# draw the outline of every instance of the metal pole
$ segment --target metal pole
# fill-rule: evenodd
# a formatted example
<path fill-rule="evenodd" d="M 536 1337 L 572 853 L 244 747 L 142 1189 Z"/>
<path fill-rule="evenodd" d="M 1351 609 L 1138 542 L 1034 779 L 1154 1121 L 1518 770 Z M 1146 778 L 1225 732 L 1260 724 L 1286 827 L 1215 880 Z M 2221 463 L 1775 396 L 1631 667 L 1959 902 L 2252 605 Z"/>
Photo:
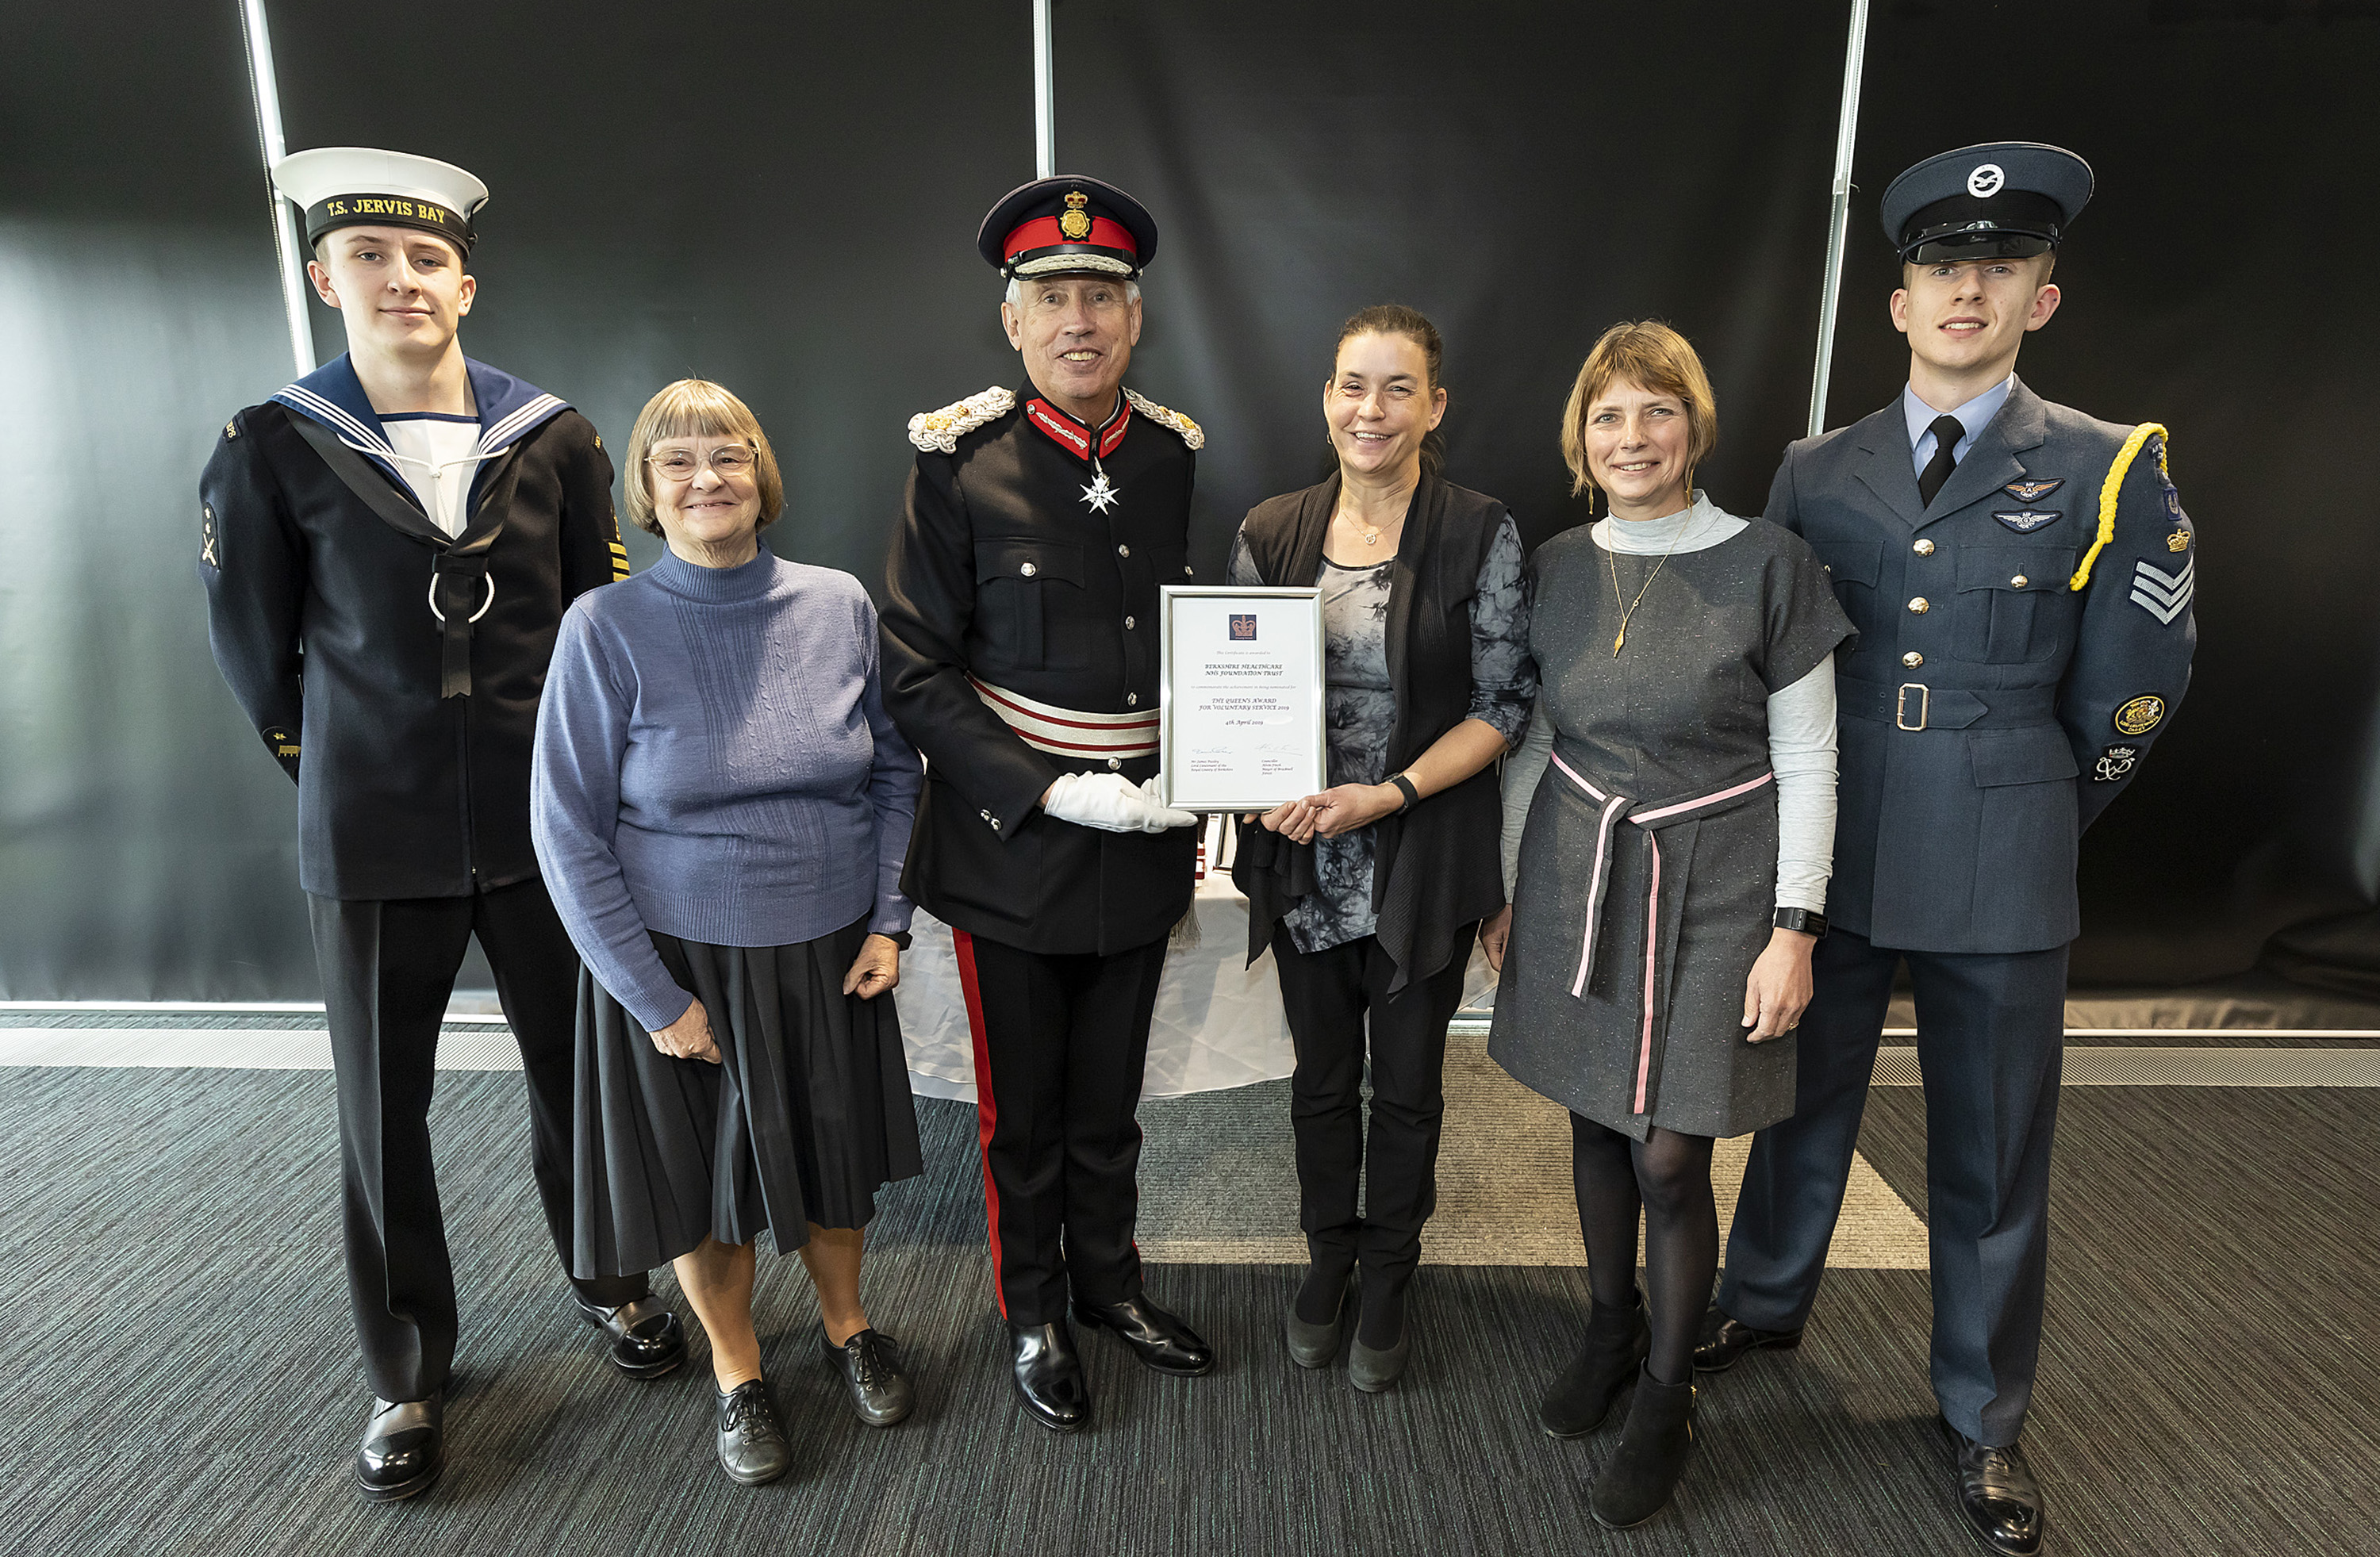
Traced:
<path fill-rule="evenodd" d="M 1823 431 L 1837 319 L 1840 286 L 1846 246 L 1853 155 L 1864 45 L 1869 8 L 1868 0 L 1852 0 L 1844 70 L 1819 326 L 1807 429 L 1809 437 Z"/>
<path fill-rule="evenodd" d="M 1033 0 L 1033 30 L 1037 177 L 1050 177 L 1055 175 L 1054 136 L 1054 75 L 1052 54 L 1051 0 Z"/>
<path fill-rule="evenodd" d="M 272 185 L 271 169 L 286 152 L 263 0 L 242 0 L 242 14 L 261 154 L 293 359 L 297 377 L 304 377 L 318 367 L 308 307 L 308 289 L 299 246 L 284 202 Z"/>

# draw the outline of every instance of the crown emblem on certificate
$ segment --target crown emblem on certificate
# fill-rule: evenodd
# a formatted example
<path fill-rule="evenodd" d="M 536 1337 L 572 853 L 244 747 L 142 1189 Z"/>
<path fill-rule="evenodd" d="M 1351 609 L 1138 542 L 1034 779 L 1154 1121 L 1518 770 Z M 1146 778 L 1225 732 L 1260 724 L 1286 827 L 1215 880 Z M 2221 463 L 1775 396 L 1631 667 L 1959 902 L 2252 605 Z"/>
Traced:
<path fill-rule="evenodd" d="M 1066 241 L 1076 243 L 1087 241 L 1092 232 L 1093 221 L 1086 209 L 1089 197 L 1079 191 L 1071 191 L 1064 196 L 1065 210 L 1058 218 L 1060 233 Z"/>

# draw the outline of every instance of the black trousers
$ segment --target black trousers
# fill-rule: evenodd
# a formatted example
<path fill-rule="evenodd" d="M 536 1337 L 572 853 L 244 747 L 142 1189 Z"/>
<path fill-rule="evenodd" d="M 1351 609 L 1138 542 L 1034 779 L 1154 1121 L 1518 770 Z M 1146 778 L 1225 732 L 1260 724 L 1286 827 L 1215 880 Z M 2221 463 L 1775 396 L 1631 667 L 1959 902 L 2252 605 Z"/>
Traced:
<path fill-rule="evenodd" d="M 1448 1024 L 1461 1004 L 1466 962 L 1461 958 L 1389 995 L 1396 966 L 1372 935 L 1312 953 L 1296 951 L 1286 926 L 1276 926 L 1272 945 L 1296 1062 L 1292 1082 L 1292 1116 L 1301 1191 L 1301 1223 L 1316 1262 L 1360 1261 L 1368 1278 L 1402 1281 L 1418 1265 L 1421 1229 L 1435 1207 L 1435 1169 L 1444 1110 L 1442 1071 Z M 1366 1052 L 1367 1015 L 1372 1094 L 1367 1151 L 1361 1094 Z M 1469 946 L 1472 928 L 1457 932 L 1455 945 Z"/>
<path fill-rule="evenodd" d="M 532 1118 L 532 1176 L 565 1273 L 573 1249 L 571 1160 L 577 954 L 540 879 L 533 879 L 470 897 L 378 901 L 310 898 L 311 921 L 334 1056 L 344 1172 L 344 1240 L 351 1304 L 372 1394 L 392 1402 L 423 1399 L 447 1384 L 458 1331 L 456 1301 L 427 1124 L 442 1020 L 470 935 L 477 933 L 496 977 L 501 1005 L 521 1049 Z M 647 1294 L 645 1275 L 573 1281 L 589 1301 L 614 1307 Z"/>
<path fill-rule="evenodd" d="M 1796 1114 L 1755 1136 L 1727 1249 L 1718 1304 L 1730 1317 L 1762 1330 L 1799 1328 L 1813 1310 L 1840 1209 L 1898 962 L 1906 958 L 1912 976 L 1927 1121 L 1928 1220 L 1933 1304 L 1931 1381 L 1944 1417 L 1959 1430 L 1989 1445 L 2015 1443 L 2028 1406 L 2037 1362 L 2045 1289 L 2050 1161 L 2061 1071 L 2068 948 L 2013 954 L 1938 953 L 1886 948 L 1838 929 L 1820 941 L 1814 957 L 1815 996 L 1799 1026 Z"/>
<path fill-rule="evenodd" d="M 964 932 L 953 931 L 972 1035 L 988 1223 L 997 1295 L 1002 1315 L 1014 1324 L 1043 1324 L 1064 1319 L 1068 1296 L 1099 1304 L 1124 1301 L 1141 1291 L 1140 1260 L 1134 1242 L 1141 1132 L 1136 1118 L 1151 1019 L 1166 951 L 1166 940 L 1112 955 L 1030 953 Z"/>

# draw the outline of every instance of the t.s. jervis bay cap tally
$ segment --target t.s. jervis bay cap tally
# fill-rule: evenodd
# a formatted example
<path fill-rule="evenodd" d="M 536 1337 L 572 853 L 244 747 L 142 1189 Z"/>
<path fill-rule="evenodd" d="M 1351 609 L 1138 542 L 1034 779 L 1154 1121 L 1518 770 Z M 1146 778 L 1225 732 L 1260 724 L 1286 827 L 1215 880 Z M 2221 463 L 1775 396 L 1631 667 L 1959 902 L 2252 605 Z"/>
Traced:
<path fill-rule="evenodd" d="M 978 250 L 1006 278 L 1072 274 L 1101 274 L 1136 278 L 1154 257 L 1158 241 L 1157 226 L 1147 209 L 1130 194 L 1095 178 L 1062 175 L 1037 180 L 1014 189 L 994 205 L 978 230 Z"/>
<path fill-rule="evenodd" d="M 310 245 L 330 230 L 354 225 L 390 225 L 423 230 L 450 240 L 467 258 L 476 236 L 471 220 L 490 198 L 485 183 L 462 168 L 431 158 L 382 150 L 335 146 L 299 151 L 285 157 L 272 168 L 275 187 L 304 211 L 305 239 Z"/>
<path fill-rule="evenodd" d="M 1885 190 L 1881 210 L 1882 227 L 1905 261 L 1919 263 L 2031 256 L 2055 248 L 2092 196 L 2094 182 L 2090 167 L 2080 156 L 2057 146 L 2032 142 L 1997 142 L 1967 147 L 1932 156 L 1901 173 Z"/>

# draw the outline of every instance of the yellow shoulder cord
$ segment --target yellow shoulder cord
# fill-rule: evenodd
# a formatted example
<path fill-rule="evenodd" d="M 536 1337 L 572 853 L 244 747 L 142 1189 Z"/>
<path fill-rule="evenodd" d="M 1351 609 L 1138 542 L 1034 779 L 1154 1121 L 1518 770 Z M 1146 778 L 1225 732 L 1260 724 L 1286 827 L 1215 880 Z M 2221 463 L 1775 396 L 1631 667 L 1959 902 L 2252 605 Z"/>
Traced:
<path fill-rule="evenodd" d="M 2088 584 L 2096 556 L 2113 539 L 2120 488 L 2130 466 L 2147 440 L 2154 436 L 2168 441 L 2160 443 L 2156 457 L 2160 475 L 2169 475 L 2166 459 L 2170 437 L 2163 425 L 2152 422 L 2138 425 L 2120 446 L 2100 491 L 2096 537 L 2070 580 L 2070 590 L 2080 591 Z"/>

